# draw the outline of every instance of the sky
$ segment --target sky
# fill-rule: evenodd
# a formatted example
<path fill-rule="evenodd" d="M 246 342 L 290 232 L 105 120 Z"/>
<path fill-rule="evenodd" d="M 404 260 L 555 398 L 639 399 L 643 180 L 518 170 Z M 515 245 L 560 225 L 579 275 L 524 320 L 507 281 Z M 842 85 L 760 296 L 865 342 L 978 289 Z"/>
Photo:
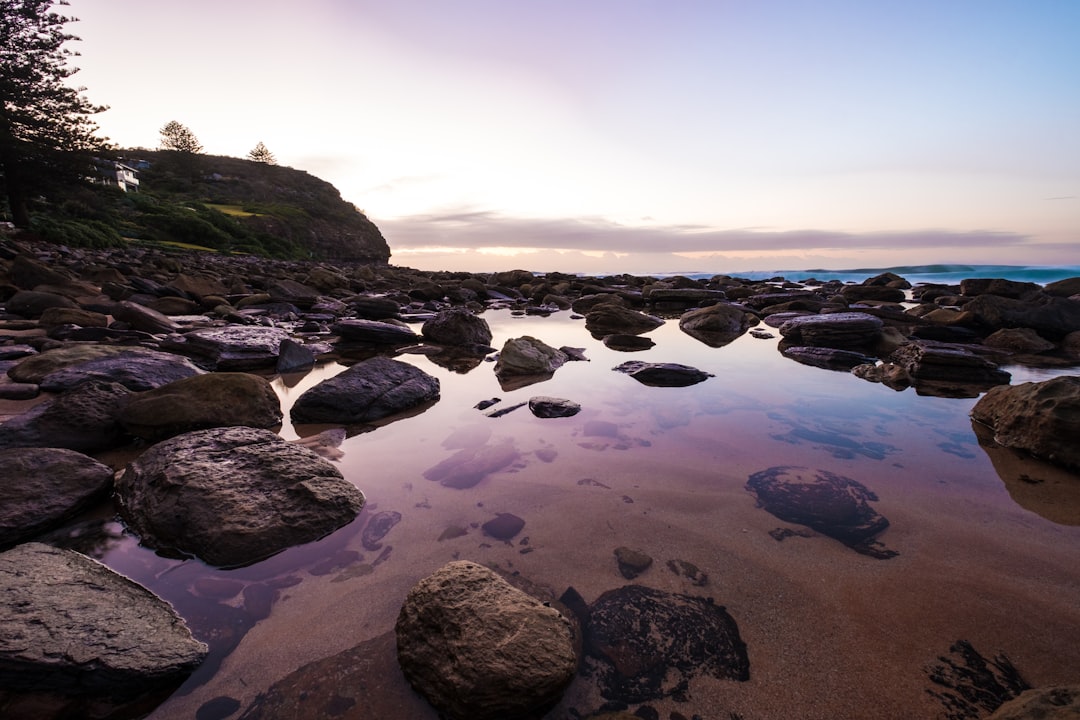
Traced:
<path fill-rule="evenodd" d="M 161 126 L 176 119 L 193 131 L 209 154 L 243 157 L 261 140 L 283 164 L 327 180 L 379 226 L 391 247 L 393 264 L 423 269 L 662 273 L 865 267 L 939 263 L 1080 264 L 1080 3 L 1075 0 L 479 0 L 189 0 L 177 4 L 140 0 L 70 0 L 76 76 L 88 99 L 111 107 L 95 118 L 103 134 L 122 147 L 159 147 Z"/>

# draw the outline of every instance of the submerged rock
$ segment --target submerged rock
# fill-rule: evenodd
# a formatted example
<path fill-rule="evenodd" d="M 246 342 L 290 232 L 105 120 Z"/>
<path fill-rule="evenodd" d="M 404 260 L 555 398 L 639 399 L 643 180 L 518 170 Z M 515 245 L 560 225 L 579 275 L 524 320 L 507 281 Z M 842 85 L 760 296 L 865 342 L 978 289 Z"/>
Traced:
<path fill-rule="evenodd" d="M 994 441 L 1003 446 L 1022 450 L 1075 471 L 1080 469 L 1080 407 L 1080 376 L 1064 376 L 1041 382 L 1024 383 L 1016 386 L 999 386 L 991 389 L 973 407 L 971 415 L 974 420 L 992 429 Z"/>
<path fill-rule="evenodd" d="M 123 517 L 146 545 L 165 552 L 195 555 L 214 566 L 243 566 L 274 554 L 290 546 L 313 541 L 352 521 L 363 507 L 364 495 L 343 477 L 334 465 L 298 444 L 287 442 L 268 430 L 243 427 L 193 431 L 156 444 L 129 465 L 116 481 L 117 496 Z"/>
<path fill-rule="evenodd" d="M 96 695 L 128 699 L 155 689 L 178 684 L 206 658 L 207 646 L 193 638 L 191 632 L 172 607 L 145 588 L 78 553 L 29 542 L 0 554 L 0 693 L 56 693 L 64 695 Z"/>
<path fill-rule="evenodd" d="M 494 572 L 476 563 L 462 561 L 452 562 L 416 584 L 405 599 L 396 624 L 398 660 L 409 683 L 444 716 L 456 720 L 523 720 L 538 717 L 557 702 L 574 675 L 578 661 L 571 624 L 559 611 L 516 588 Z"/>
<path fill-rule="evenodd" d="M 446 487 L 461 489 L 472 488 L 490 474 L 506 468 L 520 459 L 520 454 L 512 439 L 506 439 L 497 443 L 466 447 L 422 473 L 426 479 L 437 482 Z"/>
<path fill-rule="evenodd" d="M 439 380 L 410 364 L 380 356 L 357 363 L 335 376 L 319 383 L 302 394 L 292 407 L 291 418 L 294 423 L 329 423 L 352 424 L 368 423 L 406 411 L 439 398 L 440 390 Z"/>
<path fill-rule="evenodd" d="M 869 502 L 878 500 L 877 495 L 857 481 L 823 470 L 812 470 L 803 467 L 779 466 L 752 474 L 749 478 L 746 488 L 757 496 L 759 506 L 783 521 L 805 525 L 823 534 L 838 540 L 857 552 L 879 559 L 886 559 L 896 556 L 897 552 L 885 548 L 874 538 L 888 527 L 889 521 L 870 507 Z"/>

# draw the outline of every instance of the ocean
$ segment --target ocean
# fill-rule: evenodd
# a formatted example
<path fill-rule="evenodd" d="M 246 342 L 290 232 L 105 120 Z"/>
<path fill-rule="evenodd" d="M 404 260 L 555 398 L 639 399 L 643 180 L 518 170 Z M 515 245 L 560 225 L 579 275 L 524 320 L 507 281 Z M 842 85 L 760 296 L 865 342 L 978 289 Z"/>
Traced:
<path fill-rule="evenodd" d="M 983 264 L 932 264 L 876 268 L 832 269 L 776 270 L 724 273 L 724 271 L 708 272 L 664 273 L 664 277 L 682 275 L 697 279 L 706 279 L 719 274 L 728 274 L 736 277 L 757 280 L 779 277 L 798 282 L 808 279 L 829 280 L 839 280 L 843 282 L 859 282 L 882 273 L 889 272 L 902 276 L 914 285 L 922 283 L 955 284 L 966 278 L 997 278 L 1046 284 L 1067 278 L 1080 276 L 1080 265 L 1042 266 L 997 265 Z"/>

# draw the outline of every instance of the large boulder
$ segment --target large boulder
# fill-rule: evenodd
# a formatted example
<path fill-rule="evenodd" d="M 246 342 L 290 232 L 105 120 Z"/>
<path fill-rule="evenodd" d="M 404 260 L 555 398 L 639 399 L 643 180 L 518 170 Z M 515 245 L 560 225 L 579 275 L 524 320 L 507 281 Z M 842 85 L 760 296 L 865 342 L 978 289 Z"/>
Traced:
<path fill-rule="evenodd" d="M 407 595 L 396 624 L 398 660 L 407 679 L 443 716 L 457 720 L 511 720 L 537 717 L 557 702 L 574 675 L 578 662 L 571 623 L 557 610 L 518 589 L 491 570 L 471 561 L 451 562 L 415 585 Z"/>
<path fill-rule="evenodd" d="M 129 697 L 179 683 L 206 658 L 207 646 L 197 640 L 171 606 L 145 588 L 81 554 L 36 543 L 26 543 L 0 554 L 0 691 Z"/>
<path fill-rule="evenodd" d="M 323 381 L 303 393 L 296 401 L 290 411 L 293 423 L 325 423 L 358 424 L 368 423 L 409 410 L 440 398 L 440 381 L 411 364 L 379 356 L 357 363 L 333 377 Z"/>
<path fill-rule="evenodd" d="M 1062 376 L 1045 381 L 1024 383 L 1016 386 L 1000 386 L 990 389 L 973 407 L 971 415 L 974 420 L 992 429 L 994 441 L 1003 446 L 1026 451 L 1038 457 L 1074 470 L 1080 470 L 1080 443 L 1076 442 L 1080 434 L 1080 376 Z"/>
<path fill-rule="evenodd" d="M 54 526 L 73 516 L 111 488 L 113 476 L 111 468 L 81 453 L 60 448 L 14 448 L 0 451 L 0 465 L 4 470 L 3 480 L 0 484 L 0 547 L 11 545 L 29 538 Z"/>
<path fill-rule="evenodd" d="M 284 441 L 269 430 L 241 427 L 193 431 L 156 444 L 126 467 L 115 483 L 122 516 L 145 545 L 170 553 L 192 554 L 213 565 L 238 566 L 252 563 L 295 545 L 313 541 L 352 521 L 364 505 L 364 494 L 343 478 L 336 466 L 301 445 Z"/>
<path fill-rule="evenodd" d="M 455 346 L 489 346 L 493 336 L 487 321 L 463 307 L 453 307 L 439 312 L 423 324 L 421 332 L 425 339 L 437 344 Z"/>
<path fill-rule="evenodd" d="M 119 414 L 124 403 L 132 393 L 125 387 L 116 383 L 89 381 L 72 390 L 40 403 L 20 414 L 0 424 L 0 448 L 31 447 L 54 447 L 89 452 L 117 447 L 127 439 L 119 420 Z"/>
<path fill-rule="evenodd" d="M 173 354 L 145 348 L 133 347 L 115 354 L 65 366 L 45 375 L 38 383 L 42 390 L 49 392 L 64 392 L 88 381 L 114 382 L 134 391 L 145 391 L 165 385 L 184 378 L 189 378 L 206 372 L 186 358 Z"/>
<path fill-rule="evenodd" d="M 120 412 L 120 421 L 131 435 L 151 440 L 157 440 L 193 430 L 215 427 L 241 426 L 271 428 L 281 424 L 282 418 L 280 402 L 271 384 L 263 377 L 245 373 L 211 373 L 192 376 L 134 396 Z"/>
<path fill-rule="evenodd" d="M 688 311 L 680 317 L 679 326 L 682 331 L 711 347 L 721 347 L 731 342 L 746 332 L 749 328 L 758 323 L 756 316 L 746 312 L 738 306 L 724 303 Z"/>

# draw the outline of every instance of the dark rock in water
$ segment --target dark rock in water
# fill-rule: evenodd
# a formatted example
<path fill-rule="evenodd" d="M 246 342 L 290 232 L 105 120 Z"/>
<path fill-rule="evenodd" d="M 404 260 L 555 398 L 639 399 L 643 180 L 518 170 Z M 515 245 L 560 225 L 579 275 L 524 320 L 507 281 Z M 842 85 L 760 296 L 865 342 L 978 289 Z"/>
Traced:
<path fill-rule="evenodd" d="M 313 368 L 316 362 L 316 357 L 310 348 L 291 339 L 285 339 L 280 343 L 275 369 L 280 374 L 285 374 L 305 372 Z"/>
<path fill-rule="evenodd" d="M 596 306 L 585 315 L 586 329 L 597 338 L 612 334 L 641 334 L 654 329 L 664 323 L 663 319 L 613 304 L 604 303 Z"/>
<path fill-rule="evenodd" d="M 634 579 L 650 567 L 653 563 L 653 558 L 641 551 L 632 549 L 625 546 L 615 548 L 614 553 L 620 574 L 627 579 Z"/>
<path fill-rule="evenodd" d="M 711 306 L 688 311 L 679 318 L 679 327 L 683 332 L 711 347 L 721 347 L 730 343 L 743 334 L 751 327 L 759 322 L 757 317 L 738 306 L 724 303 L 718 303 Z"/>
<path fill-rule="evenodd" d="M 138 437 L 154 441 L 194 430 L 215 427 L 242 426 L 270 428 L 280 425 L 282 418 L 280 402 L 270 383 L 263 377 L 245 373 L 213 373 L 186 378 L 137 395 L 128 402 L 120 413 L 120 420 L 129 433 Z"/>
<path fill-rule="evenodd" d="M 544 376 L 549 377 L 569 359 L 565 353 L 531 336 L 508 339 L 499 354 L 494 370 L 499 379 L 518 377 Z"/>
<path fill-rule="evenodd" d="M 195 716 L 195 720 L 223 720 L 233 715 L 241 706 L 240 700 L 227 696 L 218 696 L 202 704 L 197 710 Z"/>
<path fill-rule="evenodd" d="M 193 638 L 191 632 L 172 607 L 145 588 L 78 553 L 29 542 L 0 554 L 0 700 L 7 693 L 55 693 L 63 695 L 87 695 L 132 699 L 147 692 L 177 685 L 206 658 L 207 646 Z"/>
<path fill-rule="evenodd" d="M 525 524 L 525 520 L 511 513 L 500 513 L 494 518 L 484 523 L 481 527 L 483 532 L 487 535 L 500 540 L 509 540 L 516 536 L 523 528 Z"/>
<path fill-rule="evenodd" d="M 590 607 L 585 642 L 589 670 L 598 677 L 601 695 L 607 700 L 618 703 L 639 703 L 671 697 L 677 700 L 688 700 L 689 684 L 698 675 L 737 681 L 749 681 L 749 662 L 746 648 L 735 621 L 725 610 L 710 599 L 666 592 L 637 585 L 629 585 L 603 593 Z"/>
<path fill-rule="evenodd" d="M 984 717 L 1031 687 L 1023 678 L 1006 655 L 998 655 L 992 658 L 983 657 L 968 641 L 959 640 L 951 646 L 949 655 L 937 657 L 938 663 L 924 669 L 930 681 L 940 687 L 926 690 L 929 694 L 940 701 L 950 720 L 960 720 Z M 1033 716 L 1030 720 L 1044 720 L 1043 716 Z M 999 717 L 995 714 L 989 717 Z"/>
<path fill-rule="evenodd" d="M 438 399 L 440 395 L 440 381 L 411 364 L 383 357 L 374 357 L 351 366 L 337 375 L 321 382 L 303 393 L 290 410 L 293 423 L 326 423 L 357 424 L 368 423 L 401 413 Z"/>
<path fill-rule="evenodd" d="M 578 403 L 565 399 L 542 396 L 536 396 L 529 399 L 528 403 L 530 411 L 538 418 L 554 418 L 571 417 L 580 412 L 581 407 Z"/>
<path fill-rule="evenodd" d="M 143 391 L 153 389 L 181 379 L 199 375 L 205 372 L 186 358 L 169 353 L 143 348 L 128 348 L 123 352 L 63 367 L 44 376 L 39 383 L 42 390 L 49 392 L 64 392 L 90 380 L 117 383 L 133 391 Z"/>
<path fill-rule="evenodd" d="M 487 321 L 462 307 L 454 307 L 440 312 L 423 324 L 421 332 L 424 338 L 437 344 L 455 346 L 489 346 L 492 340 L 492 334 Z"/>
<path fill-rule="evenodd" d="M 752 474 L 749 478 L 746 488 L 757 496 L 759 506 L 781 520 L 807 526 L 816 531 L 838 540 L 857 552 L 879 559 L 886 559 L 896 556 L 897 552 L 885 548 L 874 538 L 889 526 L 888 520 L 871 508 L 868 502 L 879 500 L 875 494 L 857 481 L 823 470 L 812 470 L 803 467 L 779 466 Z"/>
<path fill-rule="evenodd" d="M 921 382 L 960 383 L 985 387 L 1009 383 L 1010 373 L 1001 370 L 991 361 L 961 346 L 924 341 L 916 341 L 904 345 L 893 352 L 889 359 L 903 368 L 917 387 Z"/>
<path fill-rule="evenodd" d="M 111 468 L 83 454 L 69 450 L 54 448 L 17 448 L 0 451 L 0 465 L 4 473 L 4 480 L 0 485 L 0 548 L 25 540 L 60 523 L 76 514 L 111 488 L 113 476 Z"/>
<path fill-rule="evenodd" d="M 369 519 L 362 532 L 362 544 L 365 549 L 373 551 L 381 549 L 381 541 L 391 529 L 399 523 L 402 517 L 401 513 L 394 511 L 381 511 L 376 513 Z"/>
<path fill-rule="evenodd" d="M 347 318 L 334 323 L 330 328 L 332 332 L 340 336 L 343 341 L 366 343 L 380 345 L 406 344 L 416 342 L 419 338 L 413 330 L 408 327 L 396 323 L 354 318 Z"/>
<path fill-rule="evenodd" d="M 120 409 L 132 393 L 121 385 L 114 383 L 87 382 L 70 391 L 34 406 L 0 425 L 0 448 L 29 447 L 55 447 L 88 452 L 116 447 L 127 439 L 119 420 Z"/>
<path fill-rule="evenodd" d="M 1029 328 L 1006 328 L 994 332 L 983 341 L 985 346 L 1017 353 L 1038 353 L 1053 349 L 1055 344 L 1039 336 L 1037 332 Z"/>
<path fill-rule="evenodd" d="M 223 327 L 198 329 L 185 333 L 180 341 L 166 339 L 161 347 L 195 356 L 213 365 L 216 369 L 226 371 L 241 371 L 271 366 L 276 363 L 281 343 L 289 337 L 289 333 L 281 328 L 256 326 L 227 325 Z"/>
<path fill-rule="evenodd" d="M 991 715 L 987 720 L 1074 720 L 1080 716 L 1080 684 L 1052 686 L 1026 690 L 1017 697 L 1004 703 Z"/>
<path fill-rule="evenodd" d="M 1019 300 L 985 293 L 976 297 L 963 306 L 964 311 L 971 314 L 979 326 L 993 330 L 1004 328 L 1030 328 L 1049 340 L 1059 340 L 1069 333 L 1080 330 L 1080 302 L 1065 298 L 1046 295 L 1039 295 L 1030 300 Z"/>
<path fill-rule="evenodd" d="M 1027 451 L 1036 456 L 1074 470 L 1080 470 L 1080 404 L 1080 376 L 1062 376 L 1045 381 L 1024 383 L 1016 386 L 999 386 L 991 389 L 976 403 L 971 412 L 972 419 L 993 429 L 993 440 L 1003 446 Z"/>
<path fill-rule="evenodd" d="M 877 339 L 884 324 L 882 320 L 870 314 L 859 312 L 842 312 L 794 317 L 786 321 L 779 328 L 781 335 L 791 344 L 825 347 L 844 348 L 872 345 Z"/>
<path fill-rule="evenodd" d="M 508 439 L 495 444 L 467 447 L 425 471 L 423 475 L 427 480 L 439 482 L 443 486 L 458 489 L 473 487 L 490 474 L 506 468 L 520 459 L 520 453 L 512 440 Z"/>
<path fill-rule="evenodd" d="M 655 346 L 655 342 L 649 338 L 635 335 L 625 334 L 611 334 L 603 337 L 602 341 L 605 346 L 616 351 L 632 352 L 650 349 Z"/>
<path fill-rule="evenodd" d="M 708 584 L 708 575 L 696 565 L 690 562 L 683 560 L 674 559 L 667 562 L 668 569 L 676 575 L 685 578 L 690 581 L 693 585 L 702 587 Z"/>
<path fill-rule="evenodd" d="M 693 385 L 704 381 L 713 375 L 690 366 L 674 363 L 649 363 L 638 361 L 629 361 L 616 366 L 613 370 L 627 374 L 643 384 L 658 387 L 683 387 Z"/>
<path fill-rule="evenodd" d="M 450 563 L 416 584 L 408 593 L 395 625 L 399 663 L 409 683 L 445 717 L 455 720 L 524 720 L 537 717 L 557 702 L 574 676 L 578 662 L 571 622 L 556 609 L 518 589 L 492 571 L 474 562 L 461 561 Z"/>
<path fill-rule="evenodd" d="M 784 356 L 803 364 L 827 369 L 848 371 L 857 366 L 875 362 L 874 358 L 865 355 L 854 351 L 823 347 L 794 346 L 792 347 L 784 347 L 781 351 Z"/>
<path fill-rule="evenodd" d="M 116 481 L 116 490 L 123 517 L 145 545 L 167 552 L 196 555 L 212 565 L 227 566 L 245 565 L 275 554 L 288 547 L 315 540 L 352 521 L 363 506 L 364 497 L 332 464 L 302 446 L 285 441 L 268 430 L 236 427 L 190 432 L 156 444 L 129 465 Z"/>

